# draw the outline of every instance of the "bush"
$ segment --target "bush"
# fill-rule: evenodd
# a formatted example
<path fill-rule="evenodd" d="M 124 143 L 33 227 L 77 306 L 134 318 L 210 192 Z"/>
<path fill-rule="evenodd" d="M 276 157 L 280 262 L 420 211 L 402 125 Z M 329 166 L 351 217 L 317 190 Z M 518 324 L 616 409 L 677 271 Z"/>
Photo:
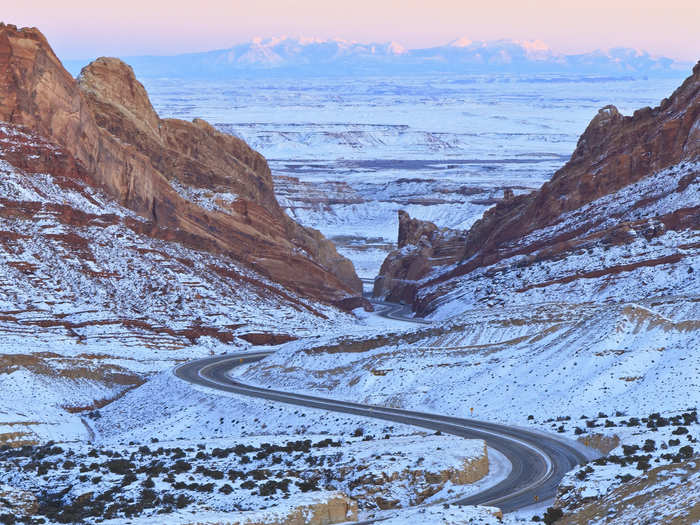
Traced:
<path fill-rule="evenodd" d="M 631 481 L 635 477 L 630 474 L 626 474 L 622 475 L 617 475 L 616 478 L 621 480 L 624 483 Z"/>
<path fill-rule="evenodd" d="M 187 462 L 185 460 L 179 459 L 181 460 L 177 460 L 172 466 L 170 470 L 176 473 L 181 473 L 186 472 L 191 470 L 191 465 Z"/>
<path fill-rule="evenodd" d="M 692 457 L 693 456 L 694 450 L 690 445 L 687 445 L 679 449 L 679 455 L 684 459 L 688 459 Z"/>
<path fill-rule="evenodd" d="M 643 451 L 648 453 L 649 452 L 655 451 L 656 449 L 655 441 L 650 439 L 647 439 L 644 444 L 642 448 Z"/>
<path fill-rule="evenodd" d="M 587 478 L 588 474 L 592 473 L 594 471 L 592 467 L 591 466 L 587 466 L 586 468 L 581 470 L 576 473 L 576 478 L 582 481 L 583 481 Z"/>
<path fill-rule="evenodd" d="M 623 445 L 622 447 L 624 455 L 632 455 L 639 450 L 639 446 L 637 445 Z"/>
<path fill-rule="evenodd" d="M 135 465 L 128 460 L 120 459 L 112 459 L 103 464 L 111 473 L 115 474 L 124 475 L 131 471 L 135 469 Z"/>
<path fill-rule="evenodd" d="M 183 494 L 179 494 L 175 501 L 175 506 L 180 509 L 181 509 L 192 503 L 193 499 Z"/>
<path fill-rule="evenodd" d="M 311 479 L 309 480 L 305 480 L 300 482 L 296 482 L 296 484 L 302 492 L 306 492 L 318 490 L 318 480 Z"/>
<path fill-rule="evenodd" d="M 645 471 L 649 469 L 650 468 L 649 459 L 644 458 L 639 460 L 636 466 L 637 469 L 640 470 Z"/>
<path fill-rule="evenodd" d="M 278 488 L 276 480 L 269 480 L 261 485 L 259 488 L 259 496 L 267 496 L 275 494 Z"/>
<path fill-rule="evenodd" d="M 549 507 L 544 515 L 543 520 L 546 525 L 551 525 L 555 523 L 555 522 L 563 517 L 563 511 L 559 508 Z"/>

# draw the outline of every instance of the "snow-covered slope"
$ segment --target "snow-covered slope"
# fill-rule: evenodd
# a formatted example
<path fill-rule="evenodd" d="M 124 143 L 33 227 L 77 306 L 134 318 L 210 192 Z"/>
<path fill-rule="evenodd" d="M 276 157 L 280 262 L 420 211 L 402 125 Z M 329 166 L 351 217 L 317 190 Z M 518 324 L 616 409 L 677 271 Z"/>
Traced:
<path fill-rule="evenodd" d="M 689 292 L 697 281 L 694 271 L 699 256 L 700 212 L 698 195 L 700 184 L 700 63 L 672 95 L 655 108 L 642 108 L 626 118 L 613 106 L 602 107 L 581 136 L 570 160 L 537 190 L 527 194 L 509 195 L 490 209 L 466 231 L 433 231 L 414 239 L 386 258 L 375 286 L 375 294 L 412 303 L 417 312 L 443 318 L 472 306 L 476 301 L 513 304 L 548 301 L 619 300 Z"/>
<path fill-rule="evenodd" d="M 355 77 L 291 78 L 237 78 L 225 81 L 182 81 L 161 78 L 144 80 L 155 106 L 161 115 L 189 119 L 200 116 L 214 122 L 219 129 L 239 136 L 267 157 L 273 173 L 276 196 L 289 215 L 304 225 L 318 229 L 335 242 L 340 252 L 352 260 L 362 278 L 375 278 L 385 256 L 395 247 L 398 209 L 404 209 L 414 217 L 435 222 L 438 226 L 462 229 L 470 227 L 486 209 L 502 198 L 504 188 L 511 188 L 516 195 L 532 191 L 546 181 L 568 158 L 583 127 L 602 105 L 613 103 L 626 113 L 642 106 L 654 105 L 676 86 L 683 73 L 674 78 L 620 79 L 590 75 L 447 75 Z"/>
<path fill-rule="evenodd" d="M 685 409 L 700 404 L 699 356 L 691 350 L 700 342 L 700 301 L 696 298 L 651 299 L 639 304 L 535 304 L 519 307 L 478 308 L 421 331 L 362 339 L 329 340 L 325 345 L 310 348 L 297 342 L 289 343 L 263 362 L 237 372 L 243 380 L 294 391 L 301 390 L 374 404 L 406 407 L 524 425 L 531 414 L 539 422 L 551 417 L 622 411 L 633 414 Z"/>
<path fill-rule="evenodd" d="M 323 331 L 349 317 L 332 308 L 300 297 L 227 257 L 197 251 L 148 233 L 147 221 L 78 179 L 23 171 L 0 158 L 0 370 L 0 384 L 3 394 L 0 400 L 0 441 L 28 442 L 86 437 L 87 432 L 74 411 L 104 404 L 129 388 L 140 385 L 149 373 L 173 366 L 175 362 L 234 347 L 243 349 L 253 343 L 272 343 Z M 31 156 L 50 155 L 67 158 L 60 148 L 7 124 L 0 129 L 0 157 L 25 152 L 28 163 Z"/>

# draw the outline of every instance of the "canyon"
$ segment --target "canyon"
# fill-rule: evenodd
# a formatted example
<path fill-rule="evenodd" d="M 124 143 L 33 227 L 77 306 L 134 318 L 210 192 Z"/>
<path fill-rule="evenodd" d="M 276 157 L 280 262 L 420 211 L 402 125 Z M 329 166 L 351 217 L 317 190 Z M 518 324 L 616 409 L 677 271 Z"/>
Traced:
<path fill-rule="evenodd" d="M 698 513 L 691 496 L 698 482 L 700 297 L 700 65 L 660 104 L 632 111 L 671 91 L 671 77 L 625 79 L 573 74 L 339 78 L 237 78 L 225 83 L 137 77 L 126 61 L 101 57 L 69 74 L 39 29 L 0 24 L 0 392 L 0 520 L 44 518 L 56 522 L 146 523 L 166 517 L 170 523 L 328 523 L 385 518 L 387 523 L 515 523 L 532 518 L 563 522 L 690 519 Z M 513 465 L 487 435 L 456 434 L 448 418 L 472 418 L 560 442 L 588 459 L 553 483 L 537 508 L 450 505 L 491 489 L 509 476 Z M 187 381 L 176 370 L 221 359 L 234 362 L 217 385 L 239 381 L 258 398 Z M 447 418 L 444 429 L 379 416 L 383 406 Z M 280 403 L 273 391 L 326 398 L 317 405 Z M 329 398 L 361 404 L 364 411 L 335 411 Z"/>
<path fill-rule="evenodd" d="M 65 70 L 40 31 L 4 25 L 0 28 L 0 67 L 4 72 L 0 92 L 0 121 L 28 130 L 61 147 L 77 166 L 73 177 L 98 187 L 119 203 L 147 220 L 142 232 L 168 240 L 174 240 L 195 249 L 221 254 L 240 261 L 301 294 L 330 302 L 340 301 L 360 292 L 361 285 L 350 263 L 336 252 L 332 244 L 316 231 L 299 226 L 283 213 L 275 198 L 269 169 L 264 158 L 238 139 L 218 132 L 201 119 L 190 123 L 170 119 L 162 120 L 156 115 L 141 84 L 136 80 L 130 67 L 115 59 L 102 59 L 87 67 L 77 82 Z M 53 172 L 53 165 L 32 166 L 35 171 Z M 288 268 L 299 269 L 292 276 Z"/>
<path fill-rule="evenodd" d="M 520 195 L 507 194 L 467 231 L 437 230 L 433 225 L 416 223 L 405 216 L 400 216 L 399 249 L 388 256 L 375 283 L 374 293 L 392 300 L 411 303 L 419 315 L 431 314 L 448 296 L 453 300 L 459 296 L 461 286 L 473 291 L 480 286 L 474 283 L 499 274 L 515 283 L 499 287 L 499 293 L 524 293 L 537 287 L 542 295 L 564 283 L 574 288 L 577 282 L 590 279 L 611 281 L 620 273 L 657 265 L 671 264 L 684 257 L 685 249 L 694 254 L 697 244 L 694 240 L 700 227 L 698 200 L 697 164 L 700 152 L 700 65 L 696 65 L 691 76 L 668 98 L 655 108 L 643 108 L 624 118 L 613 105 L 601 109 L 581 136 L 569 162 L 538 190 Z M 561 260 L 573 261 L 576 253 L 601 249 L 615 248 L 627 253 L 628 264 L 621 264 L 619 259 L 587 267 L 582 266 L 558 270 L 556 275 L 535 280 L 522 276 L 539 265 L 549 265 Z M 655 253 L 654 245 L 674 232 L 690 237 L 679 253 Z M 405 231 L 410 223 L 413 234 L 407 236 Z"/>

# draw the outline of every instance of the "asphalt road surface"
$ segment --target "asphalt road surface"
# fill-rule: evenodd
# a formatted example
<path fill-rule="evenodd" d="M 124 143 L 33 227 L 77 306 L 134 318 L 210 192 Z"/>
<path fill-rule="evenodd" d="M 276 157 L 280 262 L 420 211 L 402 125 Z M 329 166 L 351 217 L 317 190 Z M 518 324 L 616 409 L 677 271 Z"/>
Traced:
<path fill-rule="evenodd" d="M 362 404 L 275 390 L 247 385 L 230 378 L 227 374 L 235 366 L 260 360 L 273 352 L 261 352 L 220 356 L 185 363 L 175 369 L 175 374 L 186 381 L 214 389 L 279 402 L 345 413 L 412 425 L 472 439 L 484 439 L 488 446 L 499 451 L 510 461 L 512 468 L 508 476 L 497 484 L 478 493 L 454 502 L 460 504 L 496 506 L 507 512 L 529 506 L 538 501 L 544 501 L 554 497 L 559 483 L 564 474 L 587 459 L 580 449 L 565 441 L 544 433 L 493 423 L 414 411 Z"/>

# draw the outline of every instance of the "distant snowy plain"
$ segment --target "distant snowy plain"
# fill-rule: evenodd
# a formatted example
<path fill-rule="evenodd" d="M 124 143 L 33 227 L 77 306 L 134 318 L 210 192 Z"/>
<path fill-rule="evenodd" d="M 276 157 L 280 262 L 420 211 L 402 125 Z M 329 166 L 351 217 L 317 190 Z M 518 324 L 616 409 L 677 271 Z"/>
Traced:
<path fill-rule="evenodd" d="M 418 218 L 433 221 L 440 227 L 467 228 L 510 186 L 517 194 L 537 188 L 566 162 L 583 130 L 600 107 L 613 103 L 626 115 L 638 108 L 656 105 L 678 85 L 681 77 L 643 79 L 556 75 L 498 75 L 434 75 L 396 77 L 275 79 L 244 79 L 217 82 L 171 79 L 144 79 L 155 108 L 162 116 L 189 119 L 200 117 L 244 139 L 268 158 L 275 178 L 278 199 L 292 217 L 334 239 L 342 252 L 354 262 L 361 277 L 372 278 L 396 241 L 399 208 Z"/>

